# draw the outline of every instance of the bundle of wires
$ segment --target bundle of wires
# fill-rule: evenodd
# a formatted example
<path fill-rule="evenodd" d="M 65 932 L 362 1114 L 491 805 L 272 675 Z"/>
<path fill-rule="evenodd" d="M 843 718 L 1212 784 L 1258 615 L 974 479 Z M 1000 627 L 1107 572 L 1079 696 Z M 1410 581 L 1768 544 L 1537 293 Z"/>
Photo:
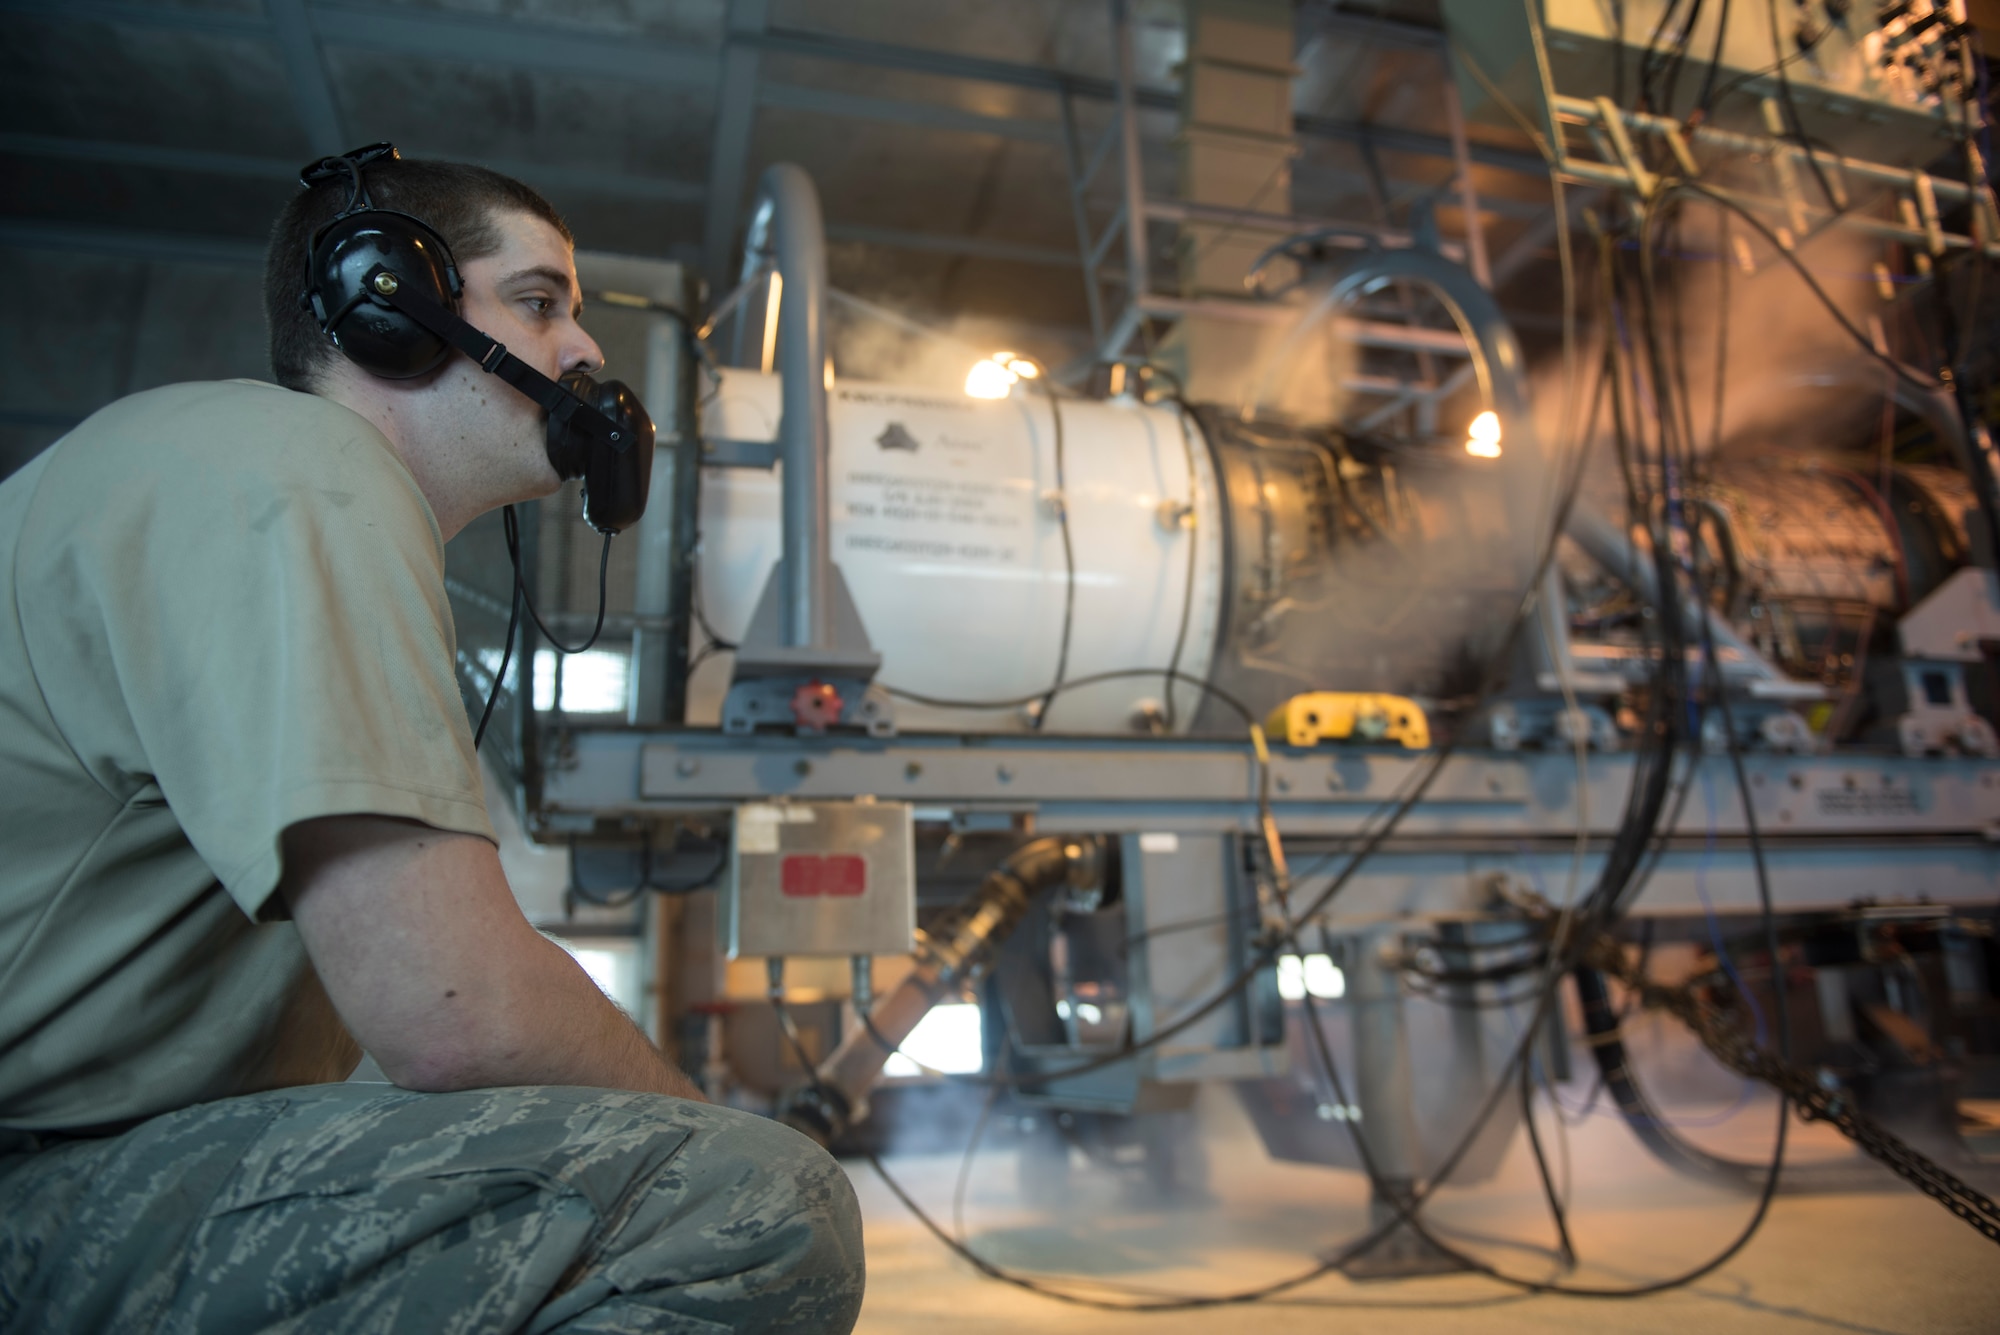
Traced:
<path fill-rule="evenodd" d="M 1584 944 L 1618 930 L 1661 859 L 1699 765 L 1703 713 L 1719 718 L 1748 833 L 1761 911 L 1762 947 L 1778 976 L 1783 955 L 1738 730 L 1705 611 L 1707 602 L 1687 498 L 1705 467 L 1699 438 L 1719 443 L 1726 344 L 1718 345 L 1714 411 L 1698 425 L 1690 389 L 1681 286 L 1663 281 L 1660 260 L 1678 252 L 1686 204 L 1705 199 L 1764 237 L 1857 344 L 1907 379 L 1911 373 L 1879 352 L 1763 221 L 1699 181 L 1671 180 L 1631 224 L 1638 245 L 1607 233 L 1598 253 L 1599 312 L 1604 331 L 1596 391 L 1577 435 L 1589 439 L 1606 399 L 1630 530 L 1645 535 L 1635 554 L 1650 576 L 1630 581 L 1652 592 L 1640 624 L 1651 675 L 1645 686 L 1625 806 L 1589 892 L 1563 904 L 1549 939 L 1488 970 L 1431 970 L 1434 982 L 1486 984 L 1524 978 L 1529 986 L 1505 1000 L 1530 1009 L 1505 1063 L 1455 1147 L 1414 1195 L 1387 1181 L 1358 1134 L 1356 1151 L 1390 1217 L 1315 1265 L 1272 1283 L 1222 1294 L 1164 1295 L 1090 1281 L 1022 1275 L 987 1259 L 931 1218 L 876 1158 L 874 1164 L 892 1191 L 939 1240 L 991 1278 L 1068 1303 L 1107 1310 L 1184 1310 L 1271 1299 L 1326 1275 L 1400 1229 L 1408 1229 L 1470 1270 L 1522 1291 L 1592 1297 L 1635 1297 L 1690 1283 L 1726 1264 L 1746 1246 L 1766 1218 L 1782 1177 L 1790 1108 L 1780 1096 L 1771 1159 L 1760 1166 L 1713 1160 L 1714 1173 L 1758 1190 L 1750 1215 L 1727 1245 L 1701 1264 L 1659 1281 L 1626 1286 L 1583 1285 L 1511 1274 L 1439 1239 L 1423 1214 L 1510 1093 L 1523 1102 L 1530 1143 L 1565 1262 L 1574 1262 L 1574 1243 L 1533 1116 L 1531 1047 L 1550 1016 L 1562 978 L 1575 974 L 1586 1009 L 1608 1001 L 1579 967 Z M 1268 805 L 1268 769 L 1260 764 L 1259 787 L 1267 889 L 1279 912 L 1268 916 L 1246 967 L 1205 1000 L 1137 1042 L 1031 1079 L 1039 1087 L 1126 1061 L 1184 1032 L 1232 1000 L 1283 952 L 1306 953 L 1299 932 L 1320 917 L 1423 796 L 1465 733 L 1449 731 L 1406 786 L 1368 818 L 1340 870 L 1305 905 L 1293 905 L 1294 885 Z M 1499 687 L 1581 483 L 1583 450 L 1552 476 L 1547 543 L 1503 644 L 1483 674 L 1474 712 Z M 1702 4 L 1693 0 L 1686 12 L 1670 3 L 1642 63 L 1642 98 L 1671 101 Z M 1309 992 L 1303 1000 L 1309 1046 L 1335 1106 L 1348 1105 L 1346 1086 Z M 1772 1017 L 1776 1047 L 1789 1059 L 1790 1015 L 1781 976 Z M 1718 87 L 1719 34 L 1697 102 L 1704 110 L 1735 87 Z M 1567 317 L 1575 310 L 1568 229 L 1559 225 Z M 1565 369 L 1571 394 L 1577 385 L 1574 333 L 1565 327 Z M 1158 674 L 1159 668 L 1058 681 L 1054 691 L 1113 676 Z M 1566 223 L 1562 185 L 1551 170 L 1557 218 Z M 1516 112 L 1516 119 L 1554 163 L 1541 134 Z M 941 704 L 1004 706 L 1026 702 L 937 701 Z M 994 1096 L 1014 1081 L 984 1076 Z M 1780 54 L 1774 72 L 1806 51 Z M 1722 968 L 1736 973 L 1719 938 Z M 1727 304 L 1727 264 L 1718 267 Z M 1213 699 L 1209 683 L 1186 679 Z M 1222 701 L 1250 720 L 1241 702 Z M 1639 1095 L 1617 1090 L 1628 1106 Z"/>

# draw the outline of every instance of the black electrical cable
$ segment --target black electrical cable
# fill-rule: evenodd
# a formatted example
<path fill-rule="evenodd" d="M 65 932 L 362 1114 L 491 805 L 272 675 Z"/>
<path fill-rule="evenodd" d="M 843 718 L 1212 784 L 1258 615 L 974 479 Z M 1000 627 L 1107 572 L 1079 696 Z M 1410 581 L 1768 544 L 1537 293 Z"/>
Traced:
<path fill-rule="evenodd" d="M 1705 118 L 1713 104 L 1716 83 L 1722 64 L 1722 57 L 1729 26 L 1731 0 L 1721 0 L 1719 13 L 1707 71 L 1698 90 L 1693 115 Z"/>
<path fill-rule="evenodd" d="M 1638 86 L 1636 93 L 1638 108 L 1645 111 L 1658 111 L 1664 115 L 1668 109 L 1657 106 L 1653 86 L 1656 78 L 1660 45 L 1680 8 L 1680 0 L 1667 0 L 1656 21 L 1646 45 L 1642 50 L 1638 67 Z"/>
<path fill-rule="evenodd" d="M 1551 1285 L 1541 1281 L 1526 1281 L 1494 1271 L 1489 1267 L 1478 1266 L 1482 1271 L 1490 1272 L 1496 1279 L 1541 1291 L 1576 1293 L 1585 1296 L 1634 1296 L 1638 1294 L 1658 1291 L 1660 1285 L 1649 1285 L 1634 1289 L 1606 1289 Z M 1747 1241 L 1761 1221 L 1768 1198 L 1768 1194 L 1749 1225 L 1730 1248 L 1703 1267 L 1668 1284 L 1683 1282 L 1709 1272 L 1735 1254 Z M 1554 987 L 1561 975 L 1560 969 L 1551 969 L 1540 995 L 1534 1020 L 1525 1032 L 1524 1042 L 1517 1046 L 1514 1061 L 1522 1060 L 1527 1050 L 1527 1043 L 1538 1030 Z M 1421 1197 L 1406 1213 L 1394 1191 L 1384 1191 L 1378 1181 L 1377 1186 L 1378 1194 L 1396 1204 L 1398 1213 L 1420 1234 L 1425 1231 L 1415 1217 L 1415 1210 L 1421 1207 Z M 1313 1027 L 1316 1043 L 1327 1066 L 1330 1080 L 1338 1083 L 1337 1067 L 1332 1063 L 1330 1051 L 1326 1049 L 1323 1033 L 1315 1020 Z M 1502 1085 L 1496 1085 L 1494 1092 L 1489 1096 L 1484 1109 L 1472 1126 L 1475 1134 L 1497 1105 L 1497 1094 Z M 1451 1169 L 1471 1142 L 1470 1134 L 1435 1179 L 1431 1189 L 1448 1176 Z M 1662 572 L 1666 577 L 1660 585 L 1670 600 L 1678 585 L 1672 581 L 1672 570 Z M 1608 876 L 1593 893 L 1593 898 L 1602 897 L 1608 889 L 1615 896 L 1617 888 Z M 1656 801 L 1649 803 L 1651 820 L 1657 821 L 1659 809 Z M 1453 1249 L 1438 1243 L 1432 1240 L 1450 1255 Z M 1638 845 L 1641 849 L 1649 839 L 1642 837 Z M 1364 1145 L 1360 1150 L 1366 1163 L 1366 1150 Z M 1665 750 L 1668 757 L 1672 754 L 1671 745 Z M 1550 1195 L 1553 1202 L 1553 1187 L 1550 1183 Z M 1662 659 L 1663 668 L 1666 661 L 1664 653 Z M 1662 460 L 1669 456 L 1663 451 Z M 1655 370 L 1657 376 L 1658 364 L 1656 359 Z M 1307 1003 L 1310 1012 L 1310 999 Z"/>
<path fill-rule="evenodd" d="M 1559 1253 L 1566 1270 L 1576 1267 L 1578 1257 L 1569 1228 L 1566 1208 L 1557 1191 L 1536 1123 L 1533 1093 L 1532 1062 L 1525 1062 L 1521 1065 L 1519 1082 L 1521 1119 L 1524 1125 L 1544 1197 L 1557 1232 Z"/>
<path fill-rule="evenodd" d="M 1793 1059 L 1788 988 L 1776 926 L 1776 913 L 1751 786 L 1747 773 L 1726 686 L 1721 675 L 1713 638 L 1705 616 L 1702 622 L 1701 649 L 1716 704 L 1722 718 L 1727 752 L 1736 781 L 1753 863 L 1766 951 L 1771 975 L 1778 1053 L 1787 1064 Z M 1766 1190 L 1774 1191 L 1782 1168 L 1789 1101 L 1780 1091 L 1777 1142 Z"/>
<path fill-rule="evenodd" d="M 521 564 L 521 546 L 517 515 L 513 505 L 507 505 L 502 510 L 503 531 L 513 573 L 513 595 L 502 658 L 475 733 L 475 752 L 481 743 L 503 685 L 507 669 L 512 660 L 521 610 L 525 606 L 535 626 L 559 654 L 581 653 L 595 644 L 605 622 L 608 566 L 612 534 L 604 535 L 598 579 L 599 607 L 591 635 L 582 645 L 572 648 L 564 646 L 546 627 L 535 610 L 527 592 Z"/>
<path fill-rule="evenodd" d="M 1651 486 L 1638 487 L 1644 475 L 1637 452 L 1643 449 L 1643 437 L 1628 437 L 1614 346 L 1609 349 L 1613 371 L 1615 433 L 1626 468 L 1628 503 L 1648 525 L 1656 598 L 1655 630 L 1659 637 L 1657 663 L 1625 811 L 1599 877 L 1579 914 L 1588 932 L 1605 930 L 1621 911 L 1621 901 L 1633 890 L 1635 875 L 1657 831 L 1670 780 L 1677 730 L 1676 703 L 1684 694 L 1684 659 L 1679 632 L 1678 585 L 1666 535 L 1651 531 L 1652 517 L 1660 511 L 1651 502 Z M 1645 381 L 1652 385 L 1656 400 L 1670 381 L 1652 332 L 1657 326 L 1650 281 L 1641 284 L 1641 313 L 1647 317 Z M 1651 414 L 1660 435 L 1663 488 L 1671 485 L 1673 414 L 1668 410 Z"/>
<path fill-rule="evenodd" d="M 474 747 L 477 752 L 494 710 L 513 656 L 522 602 L 521 586 L 517 575 L 515 580 L 502 656 L 475 732 Z"/>
<path fill-rule="evenodd" d="M 1185 588 L 1173 646 L 1163 684 L 1164 708 L 1164 730 L 1172 735 L 1177 723 L 1177 715 L 1174 677 L 1179 671 L 1192 618 L 1199 556 L 1199 497 L 1195 447 L 1188 424 L 1192 409 L 1184 402 L 1179 402 L 1176 416 L 1183 443 L 1188 480 L 1187 512 L 1182 523 L 1189 547 L 1185 575 Z"/>
<path fill-rule="evenodd" d="M 1977 95 L 1961 96 L 1962 129 L 1967 151 L 1967 171 L 1968 209 L 1977 213 L 1983 193 L 1989 203 L 2000 204 L 1993 194 L 1986 155 L 1980 147 L 1972 108 Z M 1984 292 L 1987 262 L 1983 249 L 1977 247 L 1968 255 L 1972 266 L 1971 280 L 1967 285 L 1964 316 L 1947 332 L 1947 336 L 1958 336 L 1975 327 Z M 1964 379 L 1967 368 L 1962 359 L 1969 350 L 1970 339 L 1953 338 L 1961 343 L 1951 358 L 1955 381 Z M 1983 56 L 1968 49 L 1962 55 L 1962 61 L 1984 60 Z M 1969 91 L 1973 81 L 1969 68 L 1962 67 L 1965 74 L 1965 85 Z M 1973 225 L 1969 229 L 1976 239 L 1982 230 Z M 1979 115 L 1989 115 L 1988 109 L 1982 102 Z M 1944 285 L 1939 283 L 1937 290 L 1942 299 Z M 1969 434 L 1973 423 L 1969 420 L 1965 424 Z M 1961 403 L 1961 413 L 1967 406 Z"/>
<path fill-rule="evenodd" d="M 1737 1187 L 1761 1185 L 1765 1166 L 1715 1155 L 1681 1137 L 1645 1094 L 1628 1059 L 1618 1015 L 1612 1004 L 1607 983 L 1600 971 L 1580 965 L 1571 974 L 1582 1011 L 1589 1046 L 1605 1092 L 1611 1096 L 1632 1133 L 1662 1162 L 1686 1174 Z"/>
<path fill-rule="evenodd" d="M 982 1104 L 981 1110 L 962 1156 L 953 1195 L 952 1210 L 953 1234 L 962 1246 L 967 1246 L 964 1219 L 964 1207 L 973 1164 L 986 1129 L 1004 1087 L 996 1084 L 989 1087 Z M 998 1065 L 1004 1065 L 1011 1046 L 1011 1031 L 1002 1034 Z"/>
<path fill-rule="evenodd" d="M 1066 455 L 1064 426 L 1059 398 L 1052 386 L 1045 386 L 1051 415 L 1055 481 L 1054 503 L 1057 508 L 1065 565 L 1064 606 L 1056 668 L 1050 687 L 1040 698 L 1040 705 L 1030 721 L 1031 730 L 1041 732 L 1054 699 L 1065 688 L 1073 633 L 1077 580 L 1077 570 L 1071 522 L 1071 508 L 1066 486 Z"/>
<path fill-rule="evenodd" d="M 1766 0 L 1773 54 L 1779 57 L 1774 70 L 1777 79 L 1784 118 L 1833 214 L 1837 217 L 1846 212 L 1847 207 L 1836 192 L 1818 161 L 1816 146 L 1806 135 L 1786 68 L 1785 53 L 1780 29 L 1777 0 Z"/>
<path fill-rule="evenodd" d="M 1173 680 L 1194 686 L 1223 703 L 1248 723 L 1256 723 L 1256 717 L 1242 701 L 1203 678 L 1181 672 L 1151 667 L 1113 670 L 1066 680 L 1051 690 L 1010 698 L 994 700 L 964 700 L 928 695 L 884 684 L 881 688 L 890 695 L 935 708 L 996 710 L 1017 708 L 1049 698 L 1062 692 L 1105 681 L 1139 677 L 1171 676 Z"/>
<path fill-rule="evenodd" d="M 1648 108 L 1664 115 L 1671 115 L 1686 55 L 1703 6 L 1703 0 L 1690 0 L 1688 11 L 1665 52 L 1655 50 L 1661 31 L 1668 26 L 1679 9 L 1678 0 L 1671 0 L 1655 33 L 1653 47 L 1649 47 L 1650 69 L 1642 69 L 1642 89 Z"/>
<path fill-rule="evenodd" d="M 1528 1292 L 1591 1298 L 1637 1298 L 1687 1285 L 1720 1268 L 1741 1251 L 1760 1228 L 1775 1195 L 1784 1145 L 1782 1126 L 1771 1169 L 1749 1221 L 1728 1246 L 1707 1261 L 1671 1278 L 1635 1286 L 1619 1287 L 1561 1284 L 1513 1276 L 1466 1254 L 1433 1235 L 1420 1220 L 1421 1211 L 1432 1195 L 1447 1181 L 1483 1129 L 1540 1032 L 1562 971 L 1552 969 L 1539 996 L 1537 1007 L 1502 1071 L 1468 1130 L 1426 1186 L 1405 1202 L 1374 1173 L 1364 1142 L 1349 1123 L 1348 1128 L 1377 1197 L 1393 1206 L 1393 1216 L 1361 1245 L 1361 1251 L 1396 1227 L 1406 1226 L 1444 1254 L 1488 1278 Z M 1313 1045 L 1343 1101 L 1337 1068 L 1307 993 L 1306 1004 Z M 1358 1254 L 1351 1246 L 1341 1256 Z"/>
<path fill-rule="evenodd" d="M 514 568 L 516 590 L 533 623 L 555 651 L 565 655 L 582 653 L 593 646 L 601 634 L 605 622 L 608 581 L 608 564 L 613 534 L 604 534 L 599 564 L 598 583 L 599 606 L 591 634 L 582 644 L 572 647 L 564 645 L 548 628 L 539 616 L 527 591 L 521 564 L 521 543 L 517 517 L 513 505 L 503 507 L 503 524 L 509 552 Z"/>
<path fill-rule="evenodd" d="M 1773 64 L 1740 74 L 1725 83 L 1714 93 L 1709 105 L 1711 109 L 1742 87 L 1761 78 L 1772 76 L 1796 61 L 1807 58 L 1832 29 L 1829 25 L 1816 30 L 1810 42 L 1802 45 Z"/>
<path fill-rule="evenodd" d="M 708 643 L 705 648 L 717 651 L 734 651 L 739 647 L 737 643 L 719 635 L 708 620 L 701 597 L 699 580 L 692 581 L 690 602 L 696 623 L 703 633 Z"/>

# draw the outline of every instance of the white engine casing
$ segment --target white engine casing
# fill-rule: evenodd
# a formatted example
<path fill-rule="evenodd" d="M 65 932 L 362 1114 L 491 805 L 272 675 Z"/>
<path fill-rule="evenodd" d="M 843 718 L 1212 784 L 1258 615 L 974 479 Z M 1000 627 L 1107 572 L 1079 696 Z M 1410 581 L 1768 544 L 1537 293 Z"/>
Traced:
<path fill-rule="evenodd" d="M 1026 383 L 998 402 L 887 384 L 839 382 L 829 396 L 831 547 L 883 666 L 877 682 L 916 694 L 958 701 L 1018 701 L 1045 693 L 1057 678 L 1069 581 L 1061 516 L 1067 508 L 1076 577 L 1065 681 L 1132 668 L 1150 672 L 1062 691 L 1048 709 L 1047 732 L 1130 733 L 1168 703 L 1165 667 L 1201 680 L 1209 671 L 1223 594 L 1223 537 L 1217 479 L 1199 427 L 1176 407 L 1051 398 Z M 739 639 L 781 551 L 779 467 L 702 469 L 697 595 L 708 626 L 726 641 Z M 780 377 L 727 368 L 704 396 L 701 419 L 705 440 L 774 440 L 780 413 Z M 1033 708 L 940 708 L 897 699 L 898 726 L 902 731 L 1015 732 L 1030 728 Z M 688 721 L 713 724 L 729 679 L 731 654 L 709 654 L 689 682 Z M 1173 689 L 1174 730 L 1186 731 L 1200 703 L 1201 690 L 1184 680 Z M 1067 487 L 1057 488 L 1057 427 Z M 707 638 L 697 625 L 690 652 L 701 653 Z"/>

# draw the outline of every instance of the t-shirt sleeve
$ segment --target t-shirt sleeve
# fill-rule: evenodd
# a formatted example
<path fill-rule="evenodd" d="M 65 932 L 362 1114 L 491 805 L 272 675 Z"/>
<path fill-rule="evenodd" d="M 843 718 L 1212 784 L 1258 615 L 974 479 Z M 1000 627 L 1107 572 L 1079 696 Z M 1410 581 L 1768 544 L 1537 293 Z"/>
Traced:
<path fill-rule="evenodd" d="M 441 829 L 494 838 L 454 673 L 455 646 L 438 528 L 413 479 L 366 422 L 318 401 L 273 418 L 272 435 L 239 452 L 193 449 L 188 460 L 157 460 L 147 487 L 118 486 L 110 503 L 66 536 L 57 585 L 69 583 L 71 657 L 90 658 L 93 637 L 108 649 L 109 661 L 83 665 L 84 676 L 112 676 L 129 720 L 125 728 L 77 726 L 71 733 L 81 759 L 110 783 L 155 782 L 191 842 L 244 912 L 254 917 L 283 916 L 272 895 L 281 875 L 280 837 L 287 826 L 316 817 L 362 813 L 413 819 Z M 306 397 L 264 391 L 276 403 Z M 258 412 L 239 428 L 257 430 Z"/>

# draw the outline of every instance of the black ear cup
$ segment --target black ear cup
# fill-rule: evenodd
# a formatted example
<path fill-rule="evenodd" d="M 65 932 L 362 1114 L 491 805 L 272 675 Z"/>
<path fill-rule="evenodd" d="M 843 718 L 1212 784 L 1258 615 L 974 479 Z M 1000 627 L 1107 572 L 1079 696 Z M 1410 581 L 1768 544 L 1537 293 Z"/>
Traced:
<path fill-rule="evenodd" d="M 655 426 L 635 393 L 620 380 L 599 382 L 578 371 L 562 377 L 561 387 L 614 423 L 627 446 L 617 450 L 595 442 L 565 414 L 551 412 L 548 436 L 548 457 L 560 477 L 584 479 L 584 519 L 597 531 L 609 534 L 622 531 L 640 518 L 647 505 L 654 450 Z"/>
<path fill-rule="evenodd" d="M 451 343 L 387 303 L 397 287 L 408 283 L 447 311 L 457 309 L 461 281 L 445 241 L 425 223 L 410 215 L 372 208 L 338 217 L 315 237 L 309 258 L 303 300 L 331 341 L 356 365 L 388 380 L 420 377 L 439 367 L 452 353 Z"/>

